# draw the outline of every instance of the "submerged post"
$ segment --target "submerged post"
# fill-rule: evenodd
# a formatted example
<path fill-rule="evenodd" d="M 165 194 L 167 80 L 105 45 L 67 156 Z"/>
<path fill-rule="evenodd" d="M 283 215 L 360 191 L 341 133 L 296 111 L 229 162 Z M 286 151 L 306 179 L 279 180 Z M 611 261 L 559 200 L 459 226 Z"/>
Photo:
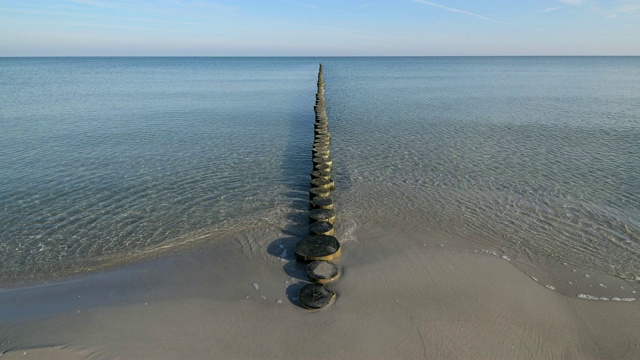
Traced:
<path fill-rule="evenodd" d="M 333 303 L 336 294 L 324 286 L 339 277 L 339 268 L 334 262 L 341 254 L 340 242 L 334 236 L 334 224 L 336 220 L 331 193 L 335 186 L 332 177 L 332 167 L 333 163 L 330 156 L 330 144 L 331 138 L 328 127 L 328 119 L 326 109 L 325 93 L 323 71 L 323 65 L 319 64 L 316 99 L 314 109 L 315 113 L 314 140 L 312 151 L 312 167 L 309 196 L 310 200 L 309 227 L 309 235 L 297 243 L 295 247 L 295 254 L 298 261 L 308 263 L 307 273 L 311 284 L 304 286 L 300 291 L 298 298 L 299 303 L 303 308 L 311 310 L 319 310 Z"/>

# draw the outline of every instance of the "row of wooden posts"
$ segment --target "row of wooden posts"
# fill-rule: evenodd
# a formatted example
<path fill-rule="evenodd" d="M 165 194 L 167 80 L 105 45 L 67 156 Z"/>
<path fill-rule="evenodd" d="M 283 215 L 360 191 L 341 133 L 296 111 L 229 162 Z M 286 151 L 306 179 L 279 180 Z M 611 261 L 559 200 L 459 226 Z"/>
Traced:
<path fill-rule="evenodd" d="M 331 138 L 328 127 L 328 119 L 326 109 L 324 81 L 322 64 L 320 64 L 318 75 L 317 90 L 315 107 L 314 141 L 312 151 L 313 168 L 311 174 L 309 197 L 310 201 L 309 222 L 309 235 L 298 242 L 295 247 L 296 260 L 307 264 L 307 276 L 312 283 L 305 286 L 301 289 L 298 298 L 299 304 L 304 308 L 311 310 L 318 310 L 329 305 L 334 302 L 336 294 L 325 286 L 339 278 L 340 270 L 334 261 L 341 255 L 340 242 L 334 236 L 334 226 L 336 219 L 331 193 L 335 186 L 332 177 L 332 163 L 330 151 Z"/>

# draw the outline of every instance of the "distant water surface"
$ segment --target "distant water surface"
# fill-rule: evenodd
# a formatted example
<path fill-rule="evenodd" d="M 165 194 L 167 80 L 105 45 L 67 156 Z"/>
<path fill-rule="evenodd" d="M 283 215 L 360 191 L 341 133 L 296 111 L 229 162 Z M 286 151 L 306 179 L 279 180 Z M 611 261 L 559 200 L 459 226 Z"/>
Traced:
<path fill-rule="evenodd" d="M 389 221 L 400 229 L 419 222 L 429 228 L 468 238 L 512 256 L 536 261 L 565 262 L 588 269 L 597 269 L 634 281 L 640 274 L 640 58 L 502 58 L 76 58 L 0 59 L 0 180 L 0 278 L 10 282 L 54 272 L 73 271 L 97 262 L 129 257 L 199 239 L 210 239 L 218 231 L 262 225 L 285 227 L 290 213 L 301 210 L 307 191 L 317 62 L 325 64 L 326 91 L 340 217 L 362 226 L 372 222 Z"/>
<path fill-rule="evenodd" d="M 492 245 L 499 252 L 531 261 L 549 260 L 589 269 L 597 269 L 631 280 L 640 280 L 640 58 L 527 57 L 501 58 L 409 58 L 353 59 L 327 64 L 326 76 L 329 114 L 334 124 L 334 149 L 336 168 L 346 171 L 351 188 L 340 200 L 363 221 L 379 222 L 393 214 L 408 226 L 417 223 Z"/>
<path fill-rule="evenodd" d="M 313 121 L 313 104 L 317 63 L 311 61 L 291 59 L 211 58 L 53 58 L 49 59 L 0 59 L 0 120 L 3 130 L 0 135 L 0 175 L 3 185 L 0 189 L 0 272 L 7 277 L 35 276 L 61 268 L 85 266 L 93 261 L 132 256 L 161 247 L 172 246 L 225 229 L 240 228 L 245 221 L 254 223 L 265 218 L 262 214 L 287 213 L 291 201 L 289 193 L 305 178 L 306 163 L 299 160 L 309 147 L 304 124 Z"/>

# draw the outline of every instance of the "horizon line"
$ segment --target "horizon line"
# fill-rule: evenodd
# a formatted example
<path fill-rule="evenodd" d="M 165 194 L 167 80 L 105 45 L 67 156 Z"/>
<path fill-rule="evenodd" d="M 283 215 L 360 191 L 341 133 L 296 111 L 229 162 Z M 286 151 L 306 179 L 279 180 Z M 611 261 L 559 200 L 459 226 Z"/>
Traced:
<path fill-rule="evenodd" d="M 552 55 L 547 54 L 545 55 L 536 54 L 532 55 L 0 55 L 0 58 L 149 58 L 153 57 L 158 58 L 334 58 L 357 57 L 365 58 L 382 57 L 392 58 L 395 57 L 412 57 L 416 58 L 421 57 L 640 57 L 640 54 L 636 55 L 606 54 L 608 55 L 568 54 Z"/>

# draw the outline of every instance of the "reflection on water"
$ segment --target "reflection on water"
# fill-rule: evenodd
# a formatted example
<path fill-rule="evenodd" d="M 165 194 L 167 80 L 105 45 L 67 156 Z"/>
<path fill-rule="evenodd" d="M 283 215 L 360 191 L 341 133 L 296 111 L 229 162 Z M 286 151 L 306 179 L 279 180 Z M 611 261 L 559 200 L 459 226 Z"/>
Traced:
<path fill-rule="evenodd" d="M 200 237 L 206 238 L 223 230 L 246 227 L 259 222 L 282 222 L 290 208 L 291 196 L 300 191 L 299 184 L 306 181 L 307 132 L 313 119 L 314 77 L 315 62 L 290 59 L 147 59 L 141 58 L 79 59 L 2 59 L 2 81 L 0 89 L 0 118 L 5 130 L 0 136 L 0 177 L 3 183 L 0 193 L 0 278 L 37 276 L 41 273 L 98 259 L 121 258 Z"/>
<path fill-rule="evenodd" d="M 127 257 L 197 239 L 215 240 L 216 234 L 265 225 L 283 229 L 306 197 L 317 63 L 324 62 L 338 207 L 345 223 L 360 225 L 386 221 L 399 228 L 421 227 L 467 238 L 520 259 L 563 262 L 632 279 L 640 275 L 640 58 L 395 58 L 263 59 L 205 58 L 183 59 L 87 59 L 0 59 L 0 121 L 5 129 L 0 136 L 0 210 L 0 278 L 26 278 L 59 268 L 99 260 Z"/>
<path fill-rule="evenodd" d="M 371 60 L 364 66 L 327 65 L 328 111 L 335 125 L 334 150 L 336 167 L 349 170 L 341 179 L 351 190 L 342 195 L 342 207 L 366 221 L 382 221 L 392 213 L 409 226 L 416 223 L 429 224 L 431 228 L 474 239 L 513 255 L 532 260 L 553 259 L 586 268 L 595 268 L 632 280 L 640 280 L 640 132 L 640 58 L 470 58 L 429 58 L 396 60 Z"/>

